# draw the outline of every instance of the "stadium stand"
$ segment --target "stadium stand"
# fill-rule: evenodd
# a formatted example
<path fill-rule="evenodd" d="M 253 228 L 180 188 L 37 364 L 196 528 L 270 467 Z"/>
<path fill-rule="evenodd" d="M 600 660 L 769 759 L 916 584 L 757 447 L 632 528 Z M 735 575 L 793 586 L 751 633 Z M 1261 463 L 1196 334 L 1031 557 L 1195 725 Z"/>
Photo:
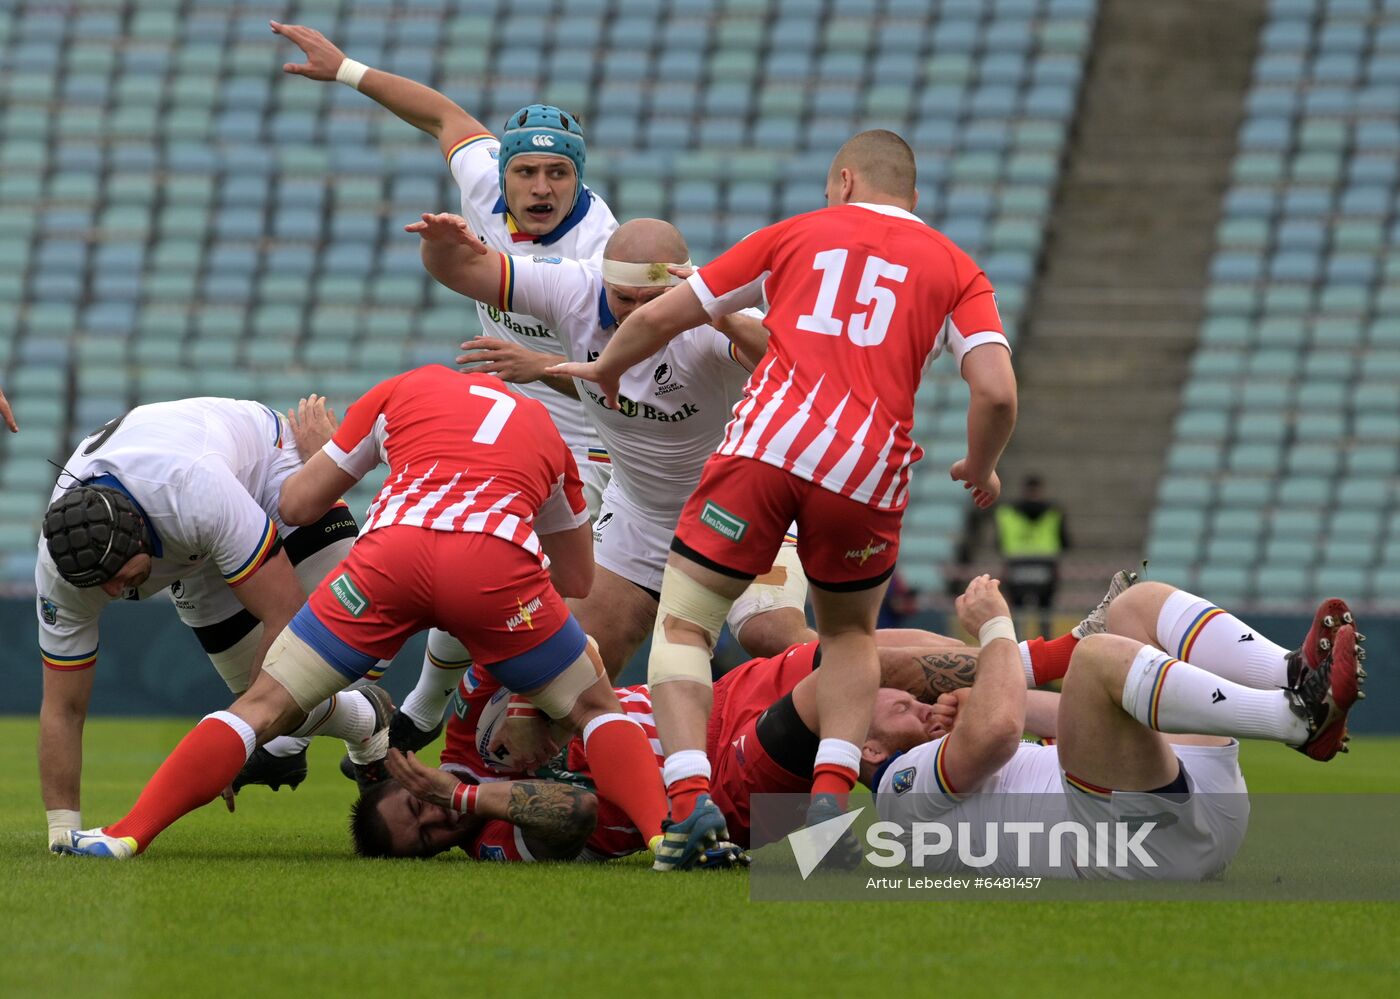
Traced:
<path fill-rule="evenodd" d="M 1237 602 L 1300 604 L 1336 591 L 1389 606 L 1400 600 L 1400 523 L 1394 512 L 1400 417 L 1400 16 L 1400 2 L 1361 0 L 1273 0 L 1263 31 L 1210 271 L 1206 315 L 1181 402 L 1148 542 L 1154 576 Z"/>
<path fill-rule="evenodd" d="M 33 0 L 0 10 L 0 300 L 0 368 L 25 432 L 0 444 L 0 583 L 30 580 L 36 522 L 55 474 L 46 459 L 61 460 L 84 435 L 134 404 L 197 394 L 249 396 L 283 408 L 313 390 L 343 406 L 373 381 L 408 366 L 452 358 L 457 343 L 475 332 L 474 312 L 426 277 L 400 225 L 425 209 L 455 207 L 457 196 L 432 143 L 348 88 L 315 84 L 280 73 L 291 51 L 266 28 L 269 17 L 312 23 L 361 61 L 431 83 L 494 127 L 523 103 L 543 98 L 583 114 L 590 138 L 588 182 L 608 198 L 620 219 L 655 214 L 676 221 L 701 261 L 772 220 L 820 206 L 829 156 L 855 130 L 884 126 L 905 134 L 920 156 L 920 213 L 968 249 L 991 275 L 1013 341 L 1034 276 L 1092 33 L 1097 0 L 723 0 L 707 8 L 667 0 L 479 0 L 468 8 L 445 0 L 304 0 L 300 3 L 82 0 L 61 9 Z M 915 484 L 902 564 L 914 586 L 935 586 L 961 524 L 963 493 L 943 472 L 962 451 L 966 390 L 945 361 L 926 380 L 919 417 L 928 463 Z M 1346 257 L 1337 272 L 1357 278 L 1361 265 Z"/>

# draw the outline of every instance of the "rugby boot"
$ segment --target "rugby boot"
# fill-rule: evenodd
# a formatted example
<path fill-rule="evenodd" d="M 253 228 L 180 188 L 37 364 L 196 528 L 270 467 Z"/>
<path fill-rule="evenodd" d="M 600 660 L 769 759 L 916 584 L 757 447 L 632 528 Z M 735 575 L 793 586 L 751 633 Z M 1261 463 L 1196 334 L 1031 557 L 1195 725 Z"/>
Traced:
<path fill-rule="evenodd" d="M 308 773 L 307 752 L 305 748 L 293 755 L 280 757 L 270 754 L 265 747 L 259 746 L 253 751 L 232 783 L 233 792 L 237 793 L 246 785 L 265 785 L 277 792 L 284 785 L 294 790 L 304 781 Z"/>
<path fill-rule="evenodd" d="M 1304 669 L 1317 669 L 1326 658 L 1332 647 L 1337 630 L 1344 625 L 1355 625 L 1354 618 L 1346 602 L 1339 598 L 1328 598 L 1319 605 L 1312 624 L 1302 645 L 1287 655 L 1287 685 L 1291 688 L 1297 685 Z M 1357 635 L 1358 644 L 1364 643 L 1364 636 Z"/>
<path fill-rule="evenodd" d="M 106 835 L 102 829 L 97 829 L 69 831 L 69 843 L 53 846 L 53 852 L 69 855 L 97 857 L 109 859 L 130 859 L 138 853 L 138 843 L 133 837 L 114 837 Z"/>
<path fill-rule="evenodd" d="M 1119 570 L 1111 578 L 1109 587 L 1105 595 L 1096 607 L 1077 625 L 1071 629 L 1071 634 L 1077 639 L 1082 639 L 1089 635 L 1100 634 L 1106 631 L 1106 619 L 1109 607 L 1116 598 L 1139 580 L 1139 574 L 1129 570 Z"/>
<path fill-rule="evenodd" d="M 693 813 L 681 822 L 667 821 L 663 823 L 663 834 L 656 846 L 653 869 L 662 872 L 689 869 L 700 866 L 700 858 L 728 837 L 727 824 L 721 811 L 707 793 L 698 795 Z"/>
<path fill-rule="evenodd" d="M 435 741 L 443 730 L 444 724 L 442 720 L 432 729 L 425 731 L 419 727 L 413 719 L 396 708 L 389 722 L 389 745 L 403 752 L 418 752 Z"/>
<path fill-rule="evenodd" d="M 848 828 L 833 845 L 822 860 L 820 866 L 828 869 L 853 870 L 859 865 L 864 853 L 858 840 Z M 805 825 L 810 828 L 840 817 L 846 812 L 834 794 L 814 795 L 808 808 Z"/>
<path fill-rule="evenodd" d="M 1310 735 L 1303 744 L 1294 748 L 1313 759 L 1326 761 L 1347 750 L 1346 718 L 1355 702 L 1366 697 L 1360 686 L 1365 672 L 1360 670 L 1356 631 L 1352 624 L 1345 624 L 1336 629 L 1326 657 L 1315 667 L 1303 664 L 1298 681 L 1287 690 L 1291 707 L 1307 724 Z"/>

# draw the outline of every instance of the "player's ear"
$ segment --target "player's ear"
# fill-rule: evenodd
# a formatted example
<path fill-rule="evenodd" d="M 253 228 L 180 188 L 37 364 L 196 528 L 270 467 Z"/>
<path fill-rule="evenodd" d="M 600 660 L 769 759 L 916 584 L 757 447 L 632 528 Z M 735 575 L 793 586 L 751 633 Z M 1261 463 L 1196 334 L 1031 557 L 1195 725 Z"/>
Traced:
<path fill-rule="evenodd" d="M 863 762 L 877 767 L 890 757 L 890 753 L 875 740 L 867 739 L 862 746 L 861 754 Z"/>

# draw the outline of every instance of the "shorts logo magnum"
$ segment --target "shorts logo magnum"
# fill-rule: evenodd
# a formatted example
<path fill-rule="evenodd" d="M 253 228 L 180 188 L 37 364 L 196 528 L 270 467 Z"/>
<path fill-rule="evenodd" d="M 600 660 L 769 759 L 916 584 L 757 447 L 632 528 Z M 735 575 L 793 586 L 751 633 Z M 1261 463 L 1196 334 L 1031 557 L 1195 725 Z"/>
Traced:
<path fill-rule="evenodd" d="M 361 617 L 369 607 L 369 601 L 357 588 L 347 573 L 343 572 L 331 582 L 329 588 L 331 592 L 352 617 L 357 618 Z"/>
<path fill-rule="evenodd" d="M 863 565 L 872 557 L 886 551 L 889 546 L 889 542 L 882 542 L 876 545 L 872 537 L 864 548 L 845 552 L 844 558 L 856 560 L 859 565 Z"/>
<path fill-rule="evenodd" d="M 734 543 L 742 542 L 749 526 L 747 521 L 727 511 L 712 501 L 707 501 L 700 515 L 700 522 Z"/>
<path fill-rule="evenodd" d="M 533 616 L 542 607 L 542 599 L 537 596 L 527 603 L 522 603 L 517 596 L 518 613 L 507 619 L 506 624 L 509 631 L 513 632 L 522 625 L 533 631 Z"/>

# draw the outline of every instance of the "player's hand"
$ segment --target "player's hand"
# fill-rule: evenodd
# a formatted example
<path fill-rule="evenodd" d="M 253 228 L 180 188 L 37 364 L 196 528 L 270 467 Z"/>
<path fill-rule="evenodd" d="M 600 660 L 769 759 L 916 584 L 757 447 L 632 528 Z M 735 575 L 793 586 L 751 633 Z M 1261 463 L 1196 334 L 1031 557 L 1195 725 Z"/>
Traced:
<path fill-rule="evenodd" d="M 386 760 L 386 766 L 391 776 L 416 797 L 426 802 L 446 808 L 451 808 L 453 793 L 459 781 L 457 777 L 443 770 L 427 767 L 411 752 L 406 754 L 390 747 Z"/>
<path fill-rule="evenodd" d="M 0 391 L 0 418 L 2 418 L 5 424 L 12 433 L 17 433 L 19 429 L 9 402 L 2 391 Z"/>
<path fill-rule="evenodd" d="M 406 232 L 419 234 L 425 242 L 444 243 L 467 246 L 483 256 L 490 250 L 477 236 L 463 217 L 449 213 L 423 213 L 419 221 L 405 225 Z"/>
<path fill-rule="evenodd" d="M 224 802 L 229 813 L 235 812 L 236 793 L 230 783 L 224 787 L 220 794 L 220 796 Z"/>
<path fill-rule="evenodd" d="M 984 573 L 972 580 L 963 594 L 956 599 L 955 607 L 960 623 L 969 634 L 976 636 L 985 623 L 997 617 L 1011 617 L 1010 609 L 999 589 L 999 581 Z"/>
<path fill-rule="evenodd" d="M 338 428 L 338 419 L 334 411 L 326 405 L 326 398 L 313 394 L 300 400 L 297 407 L 286 413 L 298 451 L 303 461 L 307 461 L 325 446 Z"/>
<path fill-rule="evenodd" d="M 696 270 L 695 266 L 675 265 L 668 265 L 667 268 L 668 273 L 683 280 L 688 279 Z"/>
<path fill-rule="evenodd" d="M 456 358 L 457 364 L 475 372 L 491 374 L 511 383 L 526 383 L 536 381 L 544 376 L 548 367 L 557 360 L 557 356 L 533 351 L 523 346 L 494 338 L 481 336 L 460 345 L 464 352 Z"/>
<path fill-rule="evenodd" d="M 620 386 L 620 377 L 602 368 L 596 360 L 591 362 L 566 362 L 553 365 L 545 369 L 545 374 L 576 378 L 599 385 L 605 404 L 609 409 L 617 409 Z"/>
<path fill-rule="evenodd" d="M 972 491 L 974 504 L 980 509 L 987 509 L 1000 497 L 1001 485 L 997 474 L 994 470 L 984 479 L 979 481 L 969 475 L 967 458 L 962 458 L 953 463 L 950 469 L 950 477 L 955 481 L 964 482 L 964 488 Z"/>
<path fill-rule="evenodd" d="M 959 711 L 970 692 L 970 688 L 958 688 L 954 690 L 943 693 L 931 707 L 933 716 L 933 726 L 930 734 L 930 738 L 937 738 L 951 733 L 955 727 Z"/>
<path fill-rule="evenodd" d="M 497 729 L 488 747 L 488 752 L 500 758 L 502 750 L 518 769 L 532 771 L 544 765 L 559 752 L 559 747 L 552 735 L 551 727 L 546 716 L 508 716 Z"/>
<path fill-rule="evenodd" d="M 303 51 L 307 58 L 305 63 L 285 63 L 283 67 L 284 72 L 320 81 L 331 82 L 336 80 L 339 68 L 346 57 L 345 53 L 328 40 L 321 32 L 304 26 L 284 24 L 274 21 L 268 21 L 272 31 L 289 39 Z"/>

